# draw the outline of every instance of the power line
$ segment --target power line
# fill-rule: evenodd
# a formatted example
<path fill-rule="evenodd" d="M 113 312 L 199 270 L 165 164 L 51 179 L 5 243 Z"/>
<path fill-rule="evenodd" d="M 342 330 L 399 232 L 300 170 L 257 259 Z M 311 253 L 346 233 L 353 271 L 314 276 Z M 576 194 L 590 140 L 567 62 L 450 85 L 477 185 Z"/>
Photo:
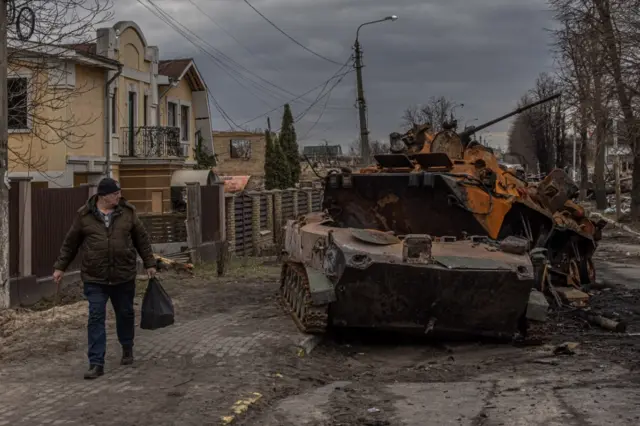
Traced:
<path fill-rule="evenodd" d="M 196 47 L 208 56 L 224 71 L 241 86 L 251 92 L 248 88 L 239 81 L 237 77 L 243 77 L 257 87 L 268 93 L 272 96 L 278 96 L 285 98 L 282 94 L 278 93 L 267 87 L 242 75 L 238 68 L 248 74 L 254 76 L 260 80 L 273 87 L 280 90 L 290 96 L 296 96 L 287 90 L 268 81 L 254 73 L 211 45 L 170 15 L 163 9 L 151 0 L 146 0 L 155 10 L 151 9 L 140 0 L 136 0 L 165 23 L 171 27 Z M 196 39 L 230 63 L 233 67 L 225 63 L 213 53 L 195 42 L 192 38 Z M 261 100 L 255 93 L 251 93 Z M 238 74 L 238 76 L 234 75 L 234 72 Z"/>
<path fill-rule="evenodd" d="M 324 82 L 310 90 L 298 96 L 274 84 L 251 72 L 205 41 L 188 29 L 151 0 L 147 0 L 154 10 L 140 0 L 136 0 L 143 6 L 162 21 L 181 35 L 188 41 L 211 58 L 211 60 L 219 66 L 239 84 L 248 90 L 233 74 L 229 72 L 225 66 L 231 68 L 219 59 L 212 53 L 195 42 L 190 38 L 188 34 L 192 35 L 199 40 L 227 59 L 228 61 L 273 86 L 293 96 L 287 103 L 300 99 L 315 90 L 319 87 L 324 86 L 322 92 L 331 81 L 337 77 L 342 77 L 339 74 L 347 65 L 352 59 L 352 55 L 346 61 L 336 73 Z M 235 123 L 208 89 L 210 95 L 216 108 L 232 130 L 235 127 L 242 129 L 244 125 L 264 116 L 284 106 L 284 104 L 274 108 L 252 119 L 240 124 Z M 297 117 L 295 121 L 300 119 L 325 96 L 320 93 L 316 99 L 312 101 L 307 109 L 302 114 Z M 247 78 L 252 83 L 256 84 L 264 90 L 270 90 L 259 84 Z M 352 70 L 342 74 L 345 75 L 353 71 Z"/>
<path fill-rule="evenodd" d="M 237 39 L 231 32 L 227 30 L 221 25 L 210 15 L 205 11 L 193 0 L 188 0 L 196 9 L 206 17 L 226 34 L 231 38 L 241 47 L 253 56 L 258 56 L 258 55 Z M 296 96 L 296 100 L 299 100 L 308 103 L 312 102 L 303 98 L 304 94 L 303 96 Z M 344 107 L 340 107 L 328 105 L 327 108 L 332 109 L 345 109 Z M 277 71 L 284 72 L 281 68 L 277 67 L 273 67 Z M 291 95 L 294 96 L 291 92 L 286 92 Z"/>
<path fill-rule="evenodd" d="M 318 88 L 323 87 L 321 93 L 328 84 L 334 79 L 338 77 L 343 76 L 354 71 L 350 70 L 342 74 L 338 74 L 346 67 L 346 65 L 351 61 L 352 57 L 351 55 L 348 60 L 341 67 L 337 72 L 328 79 L 304 93 L 295 98 L 291 99 L 288 103 L 294 102 L 298 99 L 311 93 L 318 89 Z M 270 110 L 253 118 L 242 123 L 241 125 L 244 125 L 261 118 L 267 115 L 272 112 L 277 110 L 285 106 L 287 104 L 283 104 Z M 318 99 L 317 97 L 310 105 L 311 107 L 317 103 Z"/>
<path fill-rule="evenodd" d="M 243 1 L 265 20 L 276 29 L 296 44 L 301 47 L 305 50 L 322 59 L 334 64 L 341 65 L 340 63 L 326 57 L 310 49 L 299 42 L 285 32 L 274 23 L 265 16 L 247 0 Z"/>
<path fill-rule="evenodd" d="M 184 32 L 177 28 L 165 19 L 164 19 L 162 15 L 159 15 L 146 4 L 140 0 L 136 1 L 148 10 L 155 16 L 165 23 L 201 50 L 210 55 L 213 61 L 221 62 L 207 51 L 203 49 L 191 40 Z M 215 107 L 220 113 L 230 127 L 233 128 L 231 124 L 230 125 L 231 120 L 228 120 L 228 115 L 213 95 L 209 92 Z M 226 72 L 228 71 L 225 68 L 221 66 L 222 70 Z M 237 83 L 241 84 L 240 82 Z"/>
<path fill-rule="evenodd" d="M 300 141 L 305 140 L 318 123 L 323 116 L 327 108 L 328 103 L 333 89 L 341 82 L 348 73 L 344 73 L 326 94 L 326 99 L 324 103 L 323 107 L 319 115 L 313 124 L 301 138 Z"/>
<path fill-rule="evenodd" d="M 196 9 L 206 17 L 226 34 L 231 38 L 239 45 L 252 55 L 256 56 L 256 53 L 252 51 L 242 43 L 227 30 L 223 27 L 211 16 L 206 12 L 196 3 L 192 0 L 188 0 Z"/>

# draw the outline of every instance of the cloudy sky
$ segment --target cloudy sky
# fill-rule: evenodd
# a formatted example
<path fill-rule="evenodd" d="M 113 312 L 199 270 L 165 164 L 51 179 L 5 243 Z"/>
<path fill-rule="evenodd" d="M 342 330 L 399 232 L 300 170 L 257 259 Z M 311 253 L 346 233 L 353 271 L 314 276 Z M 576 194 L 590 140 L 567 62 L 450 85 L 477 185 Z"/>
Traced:
<path fill-rule="evenodd" d="M 475 124 L 511 110 L 539 73 L 552 69 L 547 29 L 552 25 L 552 16 L 543 0 L 249 0 L 254 7 L 303 45 L 329 60 L 342 64 L 352 55 L 356 29 L 362 23 L 393 15 L 399 16 L 399 20 L 366 26 L 360 32 L 365 65 L 363 78 L 372 139 L 387 140 L 389 133 L 400 130 L 402 113 L 407 106 L 424 102 L 431 96 L 443 96 L 465 105 L 457 110 L 462 123 L 478 118 Z M 294 116 L 302 115 L 296 126 L 301 145 L 328 141 L 346 146 L 359 136 L 354 71 L 339 78 L 348 69 L 312 54 L 297 45 L 263 19 L 242 0 L 151 0 L 208 45 L 190 36 L 208 52 L 203 52 L 139 3 L 149 4 L 148 0 L 115 0 L 115 20 L 133 20 L 141 26 L 150 44 L 159 46 L 161 59 L 193 57 L 219 105 L 235 124 L 251 128 L 265 128 L 268 110 L 274 130 L 279 127 L 283 103 L 291 102 Z M 505 144 L 509 121 L 492 126 L 487 136 L 491 145 Z M 216 130 L 230 129 L 221 114 L 212 106 L 213 123 Z M 321 85 L 338 73 L 324 92 Z M 326 97 L 316 100 L 334 86 L 325 107 Z M 316 90 L 295 101 L 290 101 L 317 86 Z"/>

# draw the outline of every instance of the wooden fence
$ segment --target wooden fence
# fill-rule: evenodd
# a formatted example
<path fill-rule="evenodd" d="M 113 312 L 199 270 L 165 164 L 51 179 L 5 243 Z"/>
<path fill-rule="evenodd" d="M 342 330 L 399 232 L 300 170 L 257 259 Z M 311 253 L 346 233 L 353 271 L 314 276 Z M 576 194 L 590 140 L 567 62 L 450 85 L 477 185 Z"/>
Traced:
<path fill-rule="evenodd" d="M 75 218 L 77 210 L 88 201 L 89 193 L 89 186 L 70 188 L 41 188 L 32 190 L 32 234 L 35 238 L 31 246 L 32 266 L 32 273 L 38 277 L 51 276 L 53 265 L 59 254 L 61 245 Z M 71 264 L 68 270 L 73 271 L 78 270 L 80 263 L 80 256 L 76 256 L 76 260 Z"/>
<path fill-rule="evenodd" d="M 186 220 L 186 213 L 164 213 L 156 214 L 148 213 L 139 216 L 150 238 L 152 244 L 156 244 L 179 243 L 187 241 Z"/>
<path fill-rule="evenodd" d="M 244 192 L 237 194 L 226 194 L 226 209 L 227 213 L 226 232 L 228 240 L 232 243 L 231 249 L 235 255 L 246 256 L 262 254 L 276 250 L 278 236 L 281 232 L 281 226 L 289 219 L 294 219 L 307 213 L 321 210 L 322 190 L 318 189 L 291 189 L 284 190 L 253 192 Z"/>
<path fill-rule="evenodd" d="M 242 193 L 235 197 L 235 253 L 239 255 L 251 254 L 253 249 L 252 231 L 253 215 L 253 198 L 246 193 Z"/>
<path fill-rule="evenodd" d="M 88 186 L 69 188 L 35 188 L 28 179 L 18 179 L 11 182 L 9 194 L 9 270 L 11 281 L 10 285 L 9 306 L 28 305 L 35 303 L 43 297 L 49 297 L 56 292 L 56 286 L 51 279 L 54 263 L 59 255 L 61 246 L 77 214 L 78 209 L 86 203 L 90 195 L 95 193 L 95 188 Z M 187 213 L 147 214 L 139 216 L 145 226 L 155 250 L 162 252 L 167 244 L 177 243 L 180 251 L 188 249 L 187 253 L 198 252 L 198 261 L 208 261 L 216 256 L 225 233 L 224 225 L 224 185 L 215 185 L 211 187 L 200 187 L 200 196 L 193 200 L 196 211 L 192 217 L 202 219 L 193 235 L 202 236 L 196 245 L 191 246 L 187 233 Z M 69 279 L 76 279 L 72 273 L 79 269 L 83 254 L 80 251 L 64 275 Z M 171 251 L 177 247 L 169 245 L 166 249 Z"/>

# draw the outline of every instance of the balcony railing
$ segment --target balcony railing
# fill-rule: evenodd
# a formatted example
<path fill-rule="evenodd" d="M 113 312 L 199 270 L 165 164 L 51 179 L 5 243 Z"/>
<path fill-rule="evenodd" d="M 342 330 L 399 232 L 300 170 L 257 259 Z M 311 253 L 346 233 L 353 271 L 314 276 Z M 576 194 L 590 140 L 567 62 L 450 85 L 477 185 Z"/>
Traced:
<path fill-rule="evenodd" d="M 150 157 L 154 158 L 171 157 L 186 157 L 180 142 L 180 129 L 176 127 L 146 126 L 132 128 L 128 127 L 122 128 L 122 137 L 120 155 L 124 157 Z"/>

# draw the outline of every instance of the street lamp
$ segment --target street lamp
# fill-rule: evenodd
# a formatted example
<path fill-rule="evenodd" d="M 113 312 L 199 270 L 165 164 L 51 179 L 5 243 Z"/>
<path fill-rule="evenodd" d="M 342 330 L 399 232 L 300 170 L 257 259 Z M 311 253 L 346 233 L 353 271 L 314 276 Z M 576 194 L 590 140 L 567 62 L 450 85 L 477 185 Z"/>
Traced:
<path fill-rule="evenodd" d="M 364 93 L 362 81 L 362 53 L 359 42 L 359 31 L 363 26 L 386 21 L 395 21 L 399 18 L 395 15 L 391 15 L 381 19 L 364 23 L 357 28 L 356 37 L 354 46 L 355 50 L 355 63 L 357 83 L 357 100 L 359 111 L 359 116 L 361 140 L 361 157 L 362 165 L 365 166 L 369 164 L 370 150 L 366 117 L 366 103 L 364 97 Z"/>

